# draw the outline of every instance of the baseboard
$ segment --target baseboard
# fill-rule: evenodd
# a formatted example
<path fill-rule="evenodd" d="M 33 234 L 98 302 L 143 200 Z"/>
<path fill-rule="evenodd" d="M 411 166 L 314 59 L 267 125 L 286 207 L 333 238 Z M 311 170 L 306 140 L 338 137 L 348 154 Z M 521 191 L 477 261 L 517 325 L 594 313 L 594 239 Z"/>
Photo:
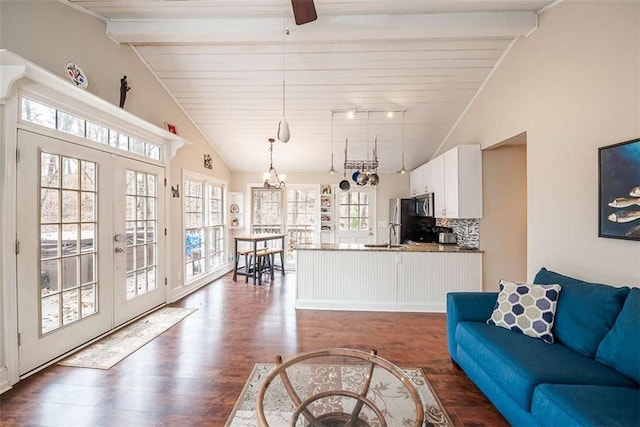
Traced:
<path fill-rule="evenodd" d="M 172 289 L 169 299 L 169 303 L 172 303 L 181 299 L 188 295 L 218 279 L 233 270 L 233 265 L 229 264 L 212 273 L 201 278 L 192 283 L 187 286 L 181 286 L 180 288 Z"/>
<path fill-rule="evenodd" d="M 349 301 L 321 300 L 299 300 L 296 300 L 296 309 L 332 310 L 351 311 L 378 311 L 401 312 L 415 312 L 442 313 L 446 313 L 446 305 L 434 303 L 432 304 L 419 304 L 388 302 L 371 302 Z"/>
<path fill-rule="evenodd" d="M 12 388 L 12 386 L 9 381 L 8 374 L 8 369 L 5 367 L 1 368 L 0 369 L 0 394 L 4 393 Z"/>

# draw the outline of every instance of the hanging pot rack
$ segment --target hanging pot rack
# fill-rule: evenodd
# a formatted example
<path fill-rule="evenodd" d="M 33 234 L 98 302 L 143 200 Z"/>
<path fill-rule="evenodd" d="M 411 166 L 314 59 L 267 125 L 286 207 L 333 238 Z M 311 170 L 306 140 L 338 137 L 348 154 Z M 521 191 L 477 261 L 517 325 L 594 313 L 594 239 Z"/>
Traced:
<path fill-rule="evenodd" d="M 377 168 L 379 167 L 379 162 L 377 156 L 377 136 L 374 143 L 373 155 L 373 159 L 359 160 L 348 158 L 348 138 L 346 138 L 345 145 L 345 158 L 343 166 L 344 170 L 350 170 L 373 171 L 377 172 Z M 332 110 L 331 109 L 332 119 L 334 114 L 350 114 L 354 116 L 358 114 L 366 113 L 368 118 L 370 113 L 383 113 L 387 114 L 392 113 L 400 113 L 404 114 L 406 110 L 377 110 L 369 109 L 365 110 L 357 109 L 336 109 Z M 368 122 L 367 124 L 367 133 L 368 131 Z M 367 138 L 367 144 L 368 142 L 368 136 Z"/>

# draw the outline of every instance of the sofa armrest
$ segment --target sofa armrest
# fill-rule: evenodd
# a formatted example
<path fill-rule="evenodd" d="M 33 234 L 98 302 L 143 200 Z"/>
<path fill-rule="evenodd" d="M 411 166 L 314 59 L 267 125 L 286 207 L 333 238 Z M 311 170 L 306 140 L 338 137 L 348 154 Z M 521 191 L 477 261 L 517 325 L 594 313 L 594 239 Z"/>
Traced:
<path fill-rule="evenodd" d="M 447 328 L 448 350 L 453 360 L 456 360 L 456 352 L 455 333 L 457 324 L 462 321 L 473 321 L 484 322 L 490 317 L 497 298 L 498 292 L 455 292 L 447 294 Z"/>

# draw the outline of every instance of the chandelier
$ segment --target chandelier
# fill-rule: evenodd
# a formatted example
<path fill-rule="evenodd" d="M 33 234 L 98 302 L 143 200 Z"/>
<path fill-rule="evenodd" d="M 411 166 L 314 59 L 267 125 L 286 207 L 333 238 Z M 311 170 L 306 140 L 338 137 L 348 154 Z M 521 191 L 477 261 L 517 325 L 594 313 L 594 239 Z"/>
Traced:
<path fill-rule="evenodd" d="M 283 189 L 286 185 L 285 178 L 285 174 L 279 175 L 276 170 L 273 166 L 273 161 L 272 159 L 274 138 L 269 138 L 269 154 L 270 160 L 269 171 L 263 174 L 263 184 L 264 188 L 273 189 Z"/>

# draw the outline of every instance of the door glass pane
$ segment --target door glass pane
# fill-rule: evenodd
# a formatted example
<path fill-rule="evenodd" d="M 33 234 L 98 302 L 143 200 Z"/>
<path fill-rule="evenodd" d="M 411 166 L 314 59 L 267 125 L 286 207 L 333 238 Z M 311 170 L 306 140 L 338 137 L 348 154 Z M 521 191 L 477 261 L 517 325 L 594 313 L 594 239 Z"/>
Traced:
<path fill-rule="evenodd" d="M 96 179 L 95 172 L 95 164 L 92 162 L 81 161 L 81 167 L 80 172 L 81 188 L 82 190 L 93 191 L 95 188 L 95 183 Z"/>
<path fill-rule="evenodd" d="M 40 204 L 40 251 L 41 335 L 50 332 L 64 325 L 75 322 L 98 311 L 97 296 L 97 248 L 96 243 L 97 215 L 97 166 L 94 162 L 43 152 L 40 159 Z M 85 303 L 80 300 L 80 289 L 84 285 L 82 292 L 92 295 L 85 311 Z M 61 164 L 61 171 L 55 170 Z"/>
<path fill-rule="evenodd" d="M 63 324 L 68 324 L 79 320 L 79 296 L 78 289 L 71 289 L 71 290 L 63 292 Z"/>
<path fill-rule="evenodd" d="M 95 283 L 90 285 L 82 287 L 81 296 L 81 312 L 82 318 L 92 314 L 96 313 L 97 303 L 96 287 Z"/>
<path fill-rule="evenodd" d="M 62 190 L 62 216 L 63 222 L 74 222 L 78 221 L 78 191 L 72 191 Z"/>
<path fill-rule="evenodd" d="M 41 187 L 59 187 L 59 174 L 60 170 L 59 165 L 59 156 L 45 153 L 43 153 L 41 157 Z"/>
<path fill-rule="evenodd" d="M 77 189 L 79 181 L 78 176 L 78 160 L 73 158 L 63 157 L 62 160 L 62 187 L 66 189 Z"/>
<path fill-rule="evenodd" d="M 155 267 L 157 247 L 156 237 L 157 223 L 157 201 L 156 188 L 157 176 L 152 174 L 138 171 L 126 170 L 126 220 L 127 234 L 125 251 L 126 261 L 126 274 L 127 300 L 133 299 L 156 288 L 157 276 L 157 269 L 148 267 Z"/>

